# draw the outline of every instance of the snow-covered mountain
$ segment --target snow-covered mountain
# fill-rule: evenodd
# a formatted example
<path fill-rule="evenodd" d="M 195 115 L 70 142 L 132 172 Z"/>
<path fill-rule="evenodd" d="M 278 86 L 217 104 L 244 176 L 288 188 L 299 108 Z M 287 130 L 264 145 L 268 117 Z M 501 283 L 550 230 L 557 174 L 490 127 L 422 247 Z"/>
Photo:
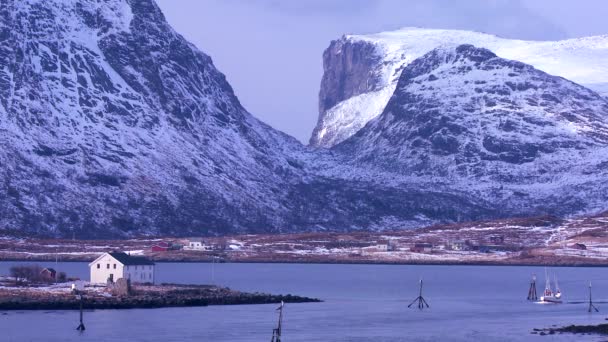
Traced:
<path fill-rule="evenodd" d="M 608 58 L 608 36 L 587 37 L 560 41 L 529 41 L 505 39 L 487 34 L 467 31 L 412 28 L 405 28 L 400 30 L 369 35 L 346 35 L 332 42 L 323 55 L 324 73 L 319 96 L 319 120 L 310 140 L 311 145 L 317 147 L 331 147 L 351 136 L 364 126 L 367 122 L 381 113 L 393 92 L 402 69 L 412 61 L 439 46 L 466 44 L 487 48 L 504 58 L 521 61 L 553 75 L 561 76 L 583 85 L 604 95 L 608 95 L 608 66 L 605 62 Z"/>
<path fill-rule="evenodd" d="M 457 219 L 454 207 L 468 208 L 466 218 L 485 217 L 487 210 L 475 210 L 468 200 L 440 192 L 424 194 L 424 200 L 397 201 L 418 196 L 418 189 L 398 188 L 376 183 L 373 178 L 352 179 L 323 173 L 321 165 L 335 165 L 334 155 L 322 151 L 313 152 L 292 138 L 277 131 L 257 120 L 242 107 L 224 76 L 215 68 L 210 57 L 200 51 L 172 29 L 153 0 L 77 0 L 2 0 L 0 8 L 0 200 L 0 230 L 51 236 L 112 237 L 140 235 L 185 235 L 326 230 L 379 229 L 420 225 L 420 213 L 433 218 Z"/>
<path fill-rule="evenodd" d="M 48 234 L 85 236 L 188 233 L 270 230 L 286 225 L 287 210 L 282 202 L 289 191 L 289 183 L 302 177 L 302 167 L 291 157 L 303 148 L 295 140 L 258 121 L 243 108 L 223 75 L 213 65 L 211 58 L 189 43 L 169 26 L 156 4 L 150 0 L 73 1 L 53 0 L 2 0 L 0 8 L 0 157 L 0 198 L 0 226 L 5 229 L 24 229 Z"/>
<path fill-rule="evenodd" d="M 417 227 L 439 222 L 453 222 L 549 212 L 560 215 L 606 208 L 606 100 L 588 89 L 558 77 L 551 76 L 522 63 L 498 59 L 491 52 L 470 47 L 435 50 L 404 67 L 396 66 L 391 81 L 375 68 L 384 64 L 375 44 L 364 42 L 342 46 L 349 55 L 335 74 L 325 73 L 323 108 L 331 108 L 350 97 L 361 110 L 385 111 L 364 129 L 331 150 L 310 148 L 257 120 L 243 108 L 223 74 L 215 68 L 211 59 L 172 29 L 153 0 L 0 0 L 0 234 L 18 230 L 21 235 L 96 237 L 125 237 L 139 235 L 180 235 L 293 232 L 311 230 L 375 230 Z M 390 100 L 389 106 L 371 99 L 376 92 Z M 344 78 L 341 70 L 353 70 Z"/>
<path fill-rule="evenodd" d="M 354 169 L 377 170 L 378 175 L 395 182 L 422 185 L 426 183 L 431 189 L 460 194 L 465 197 L 483 199 L 505 214 L 520 216 L 534 213 L 565 214 L 604 206 L 608 197 L 608 186 L 604 181 L 608 174 L 608 99 L 584 87 L 560 77 L 550 75 L 527 64 L 498 57 L 489 50 L 468 45 L 437 48 L 408 64 L 402 71 L 393 94 L 382 113 L 355 134 L 333 148 L 334 152 L 345 157 L 344 162 Z"/>

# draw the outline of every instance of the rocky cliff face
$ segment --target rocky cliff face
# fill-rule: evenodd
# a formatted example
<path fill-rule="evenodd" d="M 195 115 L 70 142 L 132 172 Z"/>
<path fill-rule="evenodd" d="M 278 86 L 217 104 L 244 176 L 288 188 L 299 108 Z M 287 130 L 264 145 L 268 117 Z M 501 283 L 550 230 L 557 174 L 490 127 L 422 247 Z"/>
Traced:
<path fill-rule="evenodd" d="M 1 226 L 6 229 L 25 229 L 46 234 L 88 236 L 105 235 L 210 233 L 274 228 L 285 225 L 286 209 L 280 203 L 290 179 L 301 177 L 302 170 L 290 155 L 302 147 L 293 140 L 259 122 L 243 109 L 225 78 L 214 66 L 210 58 L 173 31 L 154 2 L 149 0 L 83 1 L 3 1 L 0 10 L 0 136 L 3 148 L 0 152 L 2 203 L 0 207 Z M 275 212 L 272 219 L 263 212 Z"/>
<path fill-rule="evenodd" d="M 406 28 L 398 31 L 367 35 L 351 35 L 332 42 L 324 54 L 324 77 L 321 85 L 319 118 L 310 140 L 310 146 L 329 148 L 352 136 L 368 122 L 382 112 L 393 92 L 402 69 L 414 60 L 435 48 L 447 44 L 471 44 L 489 49 L 501 57 L 525 62 L 551 74 L 564 77 L 586 86 L 604 95 L 608 94 L 605 85 L 608 78 L 608 68 L 603 61 L 608 57 L 608 36 L 589 37 L 553 42 L 543 42 L 502 39 L 491 35 L 467 31 Z M 343 92 L 338 96 L 328 91 L 341 88 L 328 80 L 357 80 L 357 82 L 346 82 L 350 91 Z M 343 68 L 344 60 L 348 61 L 349 68 Z"/>
<path fill-rule="evenodd" d="M 312 147 L 321 144 L 321 137 L 328 133 L 318 131 L 328 126 L 323 121 L 325 112 L 337 104 L 354 96 L 367 93 L 381 87 L 381 80 L 375 68 L 382 58 L 376 54 L 376 49 L 374 45 L 364 41 L 354 42 L 347 42 L 344 38 L 331 42 L 329 47 L 323 52 L 323 63 L 324 71 L 319 94 L 319 121 L 310 140 Z"/>

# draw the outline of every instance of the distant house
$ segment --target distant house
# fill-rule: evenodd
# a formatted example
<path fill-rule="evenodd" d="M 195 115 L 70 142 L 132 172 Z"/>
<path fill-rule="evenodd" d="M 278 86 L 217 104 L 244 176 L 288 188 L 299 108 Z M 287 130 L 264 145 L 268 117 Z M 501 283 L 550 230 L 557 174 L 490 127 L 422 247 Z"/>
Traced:
<path fill-rule="evenodd" d="M 580 243 L 576 243 L 571 246 L 571 247 L 575 249 L 582 250 L 587 250 L 587 248 L 585 244 Z"/>
<path fill-rule="evenodd" d="M 499 245 L 504 243 L 504 236 L 502 235 L 492 235 L 490 236 L 489 237 L 489 241 L 490 243 L 495 245 Z"/>
<path fill-rule="evenodd" d="M 135 283 L 154 283 L 154 262 L 142 257 L 137 257 L 131 256 L 123 252 L 109 252 L 102 255 L 89 264 L 90 272 L 90 282 L 93 284 L 103 284 L 109 281 L 114 282 L 120 278 L 129 279 Z"/>
<path fill-rule="evenodd" d="M 182 249 L 187 250 L 205 250 L 207 249 L 205 245 L 201 239 L 191 239 L 187 242 L 189 243 Z"/>
<path fill-rule="evenodd" d="M 416 243 L 415 245 L 410 248 L 410 251 L 418 253 L 431 253 L 433 250 L 433 245 L 429 243 Z"/>
<path fill-rule="evenodd" d="M 45 268 L 41 270 L 40 274 L 43 279 L 50 280 L 55 280 L 57 279 L 56 275 L 57 275 L 56 271 L 52 268 Z"/>
<path fill-rule="evenodd" d="M 468 246 L 465 241 L 452 241 L 446 244 L 446 249 L 456 251 L 463 251 L 468 249 Z"/>
<path fill-rule="evenodd" d="M 150 249 L 154 252 L 164 252 L 169 250 L 170 248 L 171 250 L 171 244 L 167 242 L 163 241 L 160 242 L 155 245 Z"/>
<path fill-rule="evenodd" d="M 387 252 L 388 250 L 388 246 L 387 244 L 383 244 L 381 245 L 374 245 L 361 248 L 362 255 L 363 254 L 370 253 L 383 252 Z"/>
<path fill-rule="evenodd" d="M 387 243 L 387 251 L 396 251 L 400 248 L 399 247 L 396 241 L 390 240 Z"/>

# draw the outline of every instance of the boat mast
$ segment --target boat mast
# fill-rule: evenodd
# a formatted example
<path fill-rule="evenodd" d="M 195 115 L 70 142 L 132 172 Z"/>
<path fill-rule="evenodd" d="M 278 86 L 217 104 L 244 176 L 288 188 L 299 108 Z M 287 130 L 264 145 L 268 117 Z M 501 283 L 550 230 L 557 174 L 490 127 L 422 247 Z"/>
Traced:
<path fill-rule="evenodd" d="M 545 277 L 546 281 L 545 294 L 548 292 L 552 292 L 550 282 L 550 276 L 549 278 L 547 270 L 545 267 Z"/>
<path fill-rule="evenodd" d="M 532 279 L 529 290 L 527 300 L 531 301 L 535 301 L 539 298 L 537 297 L 536 282 L 536 275 L 534 274 L 532 278 Z"/>

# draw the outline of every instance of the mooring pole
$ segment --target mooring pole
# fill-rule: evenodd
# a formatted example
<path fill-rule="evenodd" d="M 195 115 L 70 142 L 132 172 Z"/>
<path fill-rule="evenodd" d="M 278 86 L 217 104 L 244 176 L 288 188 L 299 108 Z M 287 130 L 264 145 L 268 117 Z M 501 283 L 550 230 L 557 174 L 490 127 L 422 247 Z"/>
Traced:
<path fill-rule="evenodd" d="M 421 310 L 426 306 L 426 308 L 430 308 L 430 307 L 424 298 L 423 299 L 422 292 L 423 283 L 422 279 L 420 279 L 419 284 L 419 296 L 411 302 L 408 306 L 409 309 L 414 303 L 417 303 L 418 308 Z"/>
<path fill-rule="evenodd" d="M 536 275 L 533 275 L 529 290 L 527 300 L 531 301 L 535 301 L 539 298 L 537 297 L 536 282 Z"/>
<path fill-rule="evenodd" d="M 281 342 L 282 324 L 282 318 L 284 302 L 282 301 L 280 306 L 277 310 L 279 311 L 279 319 L 278 323 L 277 328 L 273 329 L 273 333 L 272 337 L 271 342 Z"/>
<path fill-rule="evenodd" d="M 589 284 L 589 305 L 588 312 L 592 312 L 592 310 L 595 310 L 595 312 L 599 312 L 599 311 L 592 302 L 592 300 L 591 281 Z"/>
<path fill-rule="evenodd" d="M 77 328 L 77 330 L 82 332 L 85 330 L 85 326 L 83 322 L 83 304 L 84 298 L 83 294 L 78 292 L 80 294 L 76 295 L 80 298 L 79 309 L 80 313 L 79 311 L 80 322 Z"/>

